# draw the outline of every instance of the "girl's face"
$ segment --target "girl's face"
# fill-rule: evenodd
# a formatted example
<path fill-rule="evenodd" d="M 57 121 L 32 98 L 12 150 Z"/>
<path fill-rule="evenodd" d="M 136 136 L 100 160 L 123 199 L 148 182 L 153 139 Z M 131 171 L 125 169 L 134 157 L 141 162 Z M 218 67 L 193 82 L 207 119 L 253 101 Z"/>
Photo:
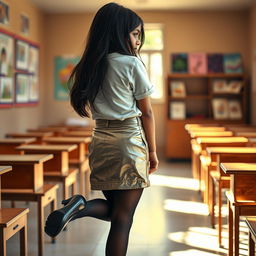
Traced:
<path fill-rule="evenodd" d="M 138 50 L 141 43 L 140 39 L 141 37 L 141 25 L 140 25 L 137 27 L 131 32 L 130 32 L 129 36 L 130 34 L 130 41 L 132 46 L 135 51 L 137 51 Z"/>

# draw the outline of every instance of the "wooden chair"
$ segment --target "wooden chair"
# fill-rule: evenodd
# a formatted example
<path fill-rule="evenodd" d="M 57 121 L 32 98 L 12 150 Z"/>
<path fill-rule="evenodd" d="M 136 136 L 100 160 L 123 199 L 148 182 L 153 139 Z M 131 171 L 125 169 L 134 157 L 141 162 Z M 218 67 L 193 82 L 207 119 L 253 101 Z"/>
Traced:
<path fill-rule="evenodd" d="M 1 256 L 5 256 L 7 255 L 6 246 L 7 240 L 17 233 L 19 232 L 20 240 L 20 256 L 27 256 L 27 215 L 29 211 L 29 209 L 25 208 L 26 209 L 20 208 L 1 208 L 1 175 L 8 172 L 12 170 L 12 166 L 0 166 L 0 254 Z"/>
<path fill-rule="evenodd" d="M 54 184 L 44 184 L 43 179 L 43 163 L 47 161 L 53 157 L 53 155 L 0 155 L 0 165 L 4 165 L 8 164 L 12 165 L 14 171 L 6 173 L 2 176 L 2 200 L 23 201 L 32 201 L 37 203 L 38 215 L 37 213 L 38 223 L 38 256 L 44 256 L 44 208 L 50 204 L 51 206 L 51 211 L 56 210 L 57 197 L 57 193 L 58 185 Z M 55 238 L 51 238 L 53 244 L 55 242 Z M 14 227 L 15 226 L 10 226 L 11 222 L 8 222 L 10 227 Z"/>
<path fill-rule="evenodd" d="M 214 226 L 215 222 L 215 213 L 214 209 L 215 203 L 215 192 L 217 189 L 218 201 L 217 199 L 218 213 L 218 236 L 219 246 L 222 246 L 222 193 L 223 189 L 230 189 L 230 176 L 226 174 L 222 171 L 220 167 L 220 163 L 230 162 L 251 163 L 256 163 L 256 148 L 249 148 L 243 147 L 245 148 L 232 148 L 229 152 L 229 148 L 224 148 L 226 151 L 223 150 L 223 152 L 217 155 L 217 169 L 215 172 L 214 170 L 210 172 L 210 185 L 211 191 L 212 201 L 210 213 L 211 214 L 212 226 Z M 211 149 L 214 150 L 214 148 Z"/>
<path fill-rule="evenodd" d="M 255 256 L 255 251 L 256 235 L 256 218 L 250 217 L 252 218 L 246 218 L 245 222 L 246 222 L 247 225 L 249 230 L 248 243 L 248 255 L 251 256 Z"/>
<path fill-rule="evenodd" d="M 69 158 L 69 153 L 77 148 L 77 145 L 41 145 L 35 144 L 37 145 L 30 145 L 20 146 L 15 149 L 19 150 L 23 154 L 52 154 L 53 158 L 45 163 L 44 168 L 44 180 L 46 181 L 61 182 L 63 189 L 63 199 L 69 198 L 69 188 L 71 187 L 72 191 L 72 195 L 74 195 L 77 189 L 77 176 L 78 170 L 73 168 L 69 168 L 69 163 L 68 156 Z"/>
<path fill-rule="evenodd" d="M 91 138 L 89 137 L 52 137 L 44 139 L 44 143 L 51 144 L 58 144 L 62 145 L 69 144 L 73 144 L 77 145 L 77 148 L 69 153 L 69 166 L 71 167 L 78 168 L 79 172 L 79 180 L 80 192 L 81 194 L 86 196 L 87 198 L 90 191 L 90 172 L 88 158 L 88 146 L 91 142 Z"/>
<path fill-rule="evenodd" d="M 225 174 L 230 174 L 231 178 L 230 183 L 230 191 L 227 191 L 226 193 L 228 201 L 228 209 L 229 214 L 228 219 L 229 233 L 229 247 L 228 256 L 239 256 L 239 228 L 240 216 L 256 216 L 256 164 L 246 163 L 221 163 L 220 165 Z"/>
<path fill-rule="evenodd" d="M 90 137 L 92 136 L 92 132 L 91 130 L 87 131 L 78 131 L 74 130 L 76 131 L 70 131 L 64 132 L 63 131 L 62 136 L 69 137 Z"/>

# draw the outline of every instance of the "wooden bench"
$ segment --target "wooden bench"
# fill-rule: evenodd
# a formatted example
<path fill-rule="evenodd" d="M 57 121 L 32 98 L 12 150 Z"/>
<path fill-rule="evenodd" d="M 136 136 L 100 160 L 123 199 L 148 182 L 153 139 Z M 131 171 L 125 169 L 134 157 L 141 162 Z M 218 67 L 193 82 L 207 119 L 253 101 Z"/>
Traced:
<path fill-rule="evenodd" d="M 6 136 L 8 138 L 29 138 L 33 137 L 36 138 L 36 141 L 31 144 L 41 144 L 43 139 L 47 137 L 53 136 L 53 132 L 27 132 L 25 133 L 7 133 Z"/>
<path fill-rule="evenodd" d="M 12 170 L 12 166 L 0 166 L 0 254 L 1 256 L 5 256 L 7 255 L 6 246 L 7 240 L 17 233 L 19 232 L 20 240 L 20 256 L 27 256 L 27 215 L 29 211 L 29 209 L 25 208 L 1 208 L 1 175 L 8 172 Z"/>
<path fill-rule="evenodd" d="M 228 219 L 229 233 L 228 231 L 229 243 L 229 247 L 228 256 L 239 256 L 239 226 L 240 216 L 256 216 L 256 163 L 221 163 L 220 165 L 222 170 L 227 174 L 231 175 L 230 184 L 230 191 L 226 192 L 227 197 L 228 201 L 228 210 L 229 214 Z"/>
<path fill-rule="evenodd" d="M 51 159 L 54 155 L 0 155 L 0 164 L 3 165 L 9 164 L 13 167 L 13 171 L 7 173 L 2 176 L 2 200 L 23 201 L 32 201 L 37 203 L 38 215 L 37 213 L 38 221 L 38 255 L 43 256 L 44 248 L 44 209 L 47 205 L 51 204 L 51 211 L 56 210 L 57 197 L 57 193 L 58 185 L 54 184 L 44 184 L 43 179 L 43 163 Z M 55 242 L 55 238 L 51 238 L 52 242 Z"/>
<path fill-rule="evenodd" d="M 242 147 L 222 147 L 218 148 L 207 148 L 207 152 L 210 158 L 216 159 L 216 170 L 210 171 L 209 194 L 209 199 L 211 222 L 213 227 L 215 223 L 214 205 L 215 207 L 215 191 L 218 191 L 217 195 L 218 195 L 217 205 L 218 207 L 218 236 L 219 246 L 222 246 L 222 189 L 230 189 L 230 176 L 224 173 L 223 172 L 220 167 L 220 163 L 225 162 L 232 162 L 251 163 L 256 162 L 256 148 Z"/>
<path fill-rule="evenodd" d="M 0 139 L 0 154 L 20 154 L 20 152 L 16 150 L 16 147 L 23 145 L 25 145 L 33 143 L 36 141 L 36 138 L 4 138 Z"/>
<path fill-rule="evenodd" d="M 70 167 L 73 167 L 78 168 L 79 172 L 79 179 L 80 193 L 85 196 L 88 197 L 88 195 L 90 191 L 90 172 L 88 158 L 88 146 L 91 142 L 91 138 L 89 137 L 52 137 L 44 139 L 44 142 L 48 144 L 58 144 L 62 145 L 69 144 L 73 144 L 77 145 L 77 148 L 69 153 L 69 163 Z"/>
<path fill-rule="evenodd" d="M 19 150 L 23 154 L 52 154 L 53 158 L 45 163 L 44 168 L 44 180 L 46 181 L 61 182 L 63 189 L 63 199 L 70 197 L 68 192 L 70 187 L 72 188 L 72 195 L 74 195 L 77 189 L 77 177 L 78 169 L 69 169 L 69 153 L 77 148 L 77 145 L 40 145 L 34 144 L 36 145 L 30 145 L 20 146 L 15 149 Z"/>

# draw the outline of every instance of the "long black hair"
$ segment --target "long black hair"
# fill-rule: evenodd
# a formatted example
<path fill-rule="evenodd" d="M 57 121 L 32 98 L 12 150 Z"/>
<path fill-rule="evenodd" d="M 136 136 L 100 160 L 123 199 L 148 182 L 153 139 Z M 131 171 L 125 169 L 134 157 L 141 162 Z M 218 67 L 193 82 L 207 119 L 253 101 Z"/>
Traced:
<path fill-rule="evenodd" d="M 82 117 L 89 117 L 89 113 L 90 107 L 92 107 L 97 94 L 101 88 L 106 74 L 108 65 L 107 60 L 107 56 L 109 53 L 116 52 L 126 55 L 131 55 L 135 56 L 137 55 L 131 44 L 129 35 L 137 26 L 141 25 L 141 37 L 140 35 L 141 44 L 138 50 L 139 51 L 144 42 L 144 32 L 143 21 L 136 13 L 129 9 L 114 3 L 108 3 L 99 9 L 94 18 L 88 34 L 86 47 L 80 60 L 73 70 L 69 79 L 69 85 L 71 86 L 70 95 L 70 102 L 75 111 Z"/>

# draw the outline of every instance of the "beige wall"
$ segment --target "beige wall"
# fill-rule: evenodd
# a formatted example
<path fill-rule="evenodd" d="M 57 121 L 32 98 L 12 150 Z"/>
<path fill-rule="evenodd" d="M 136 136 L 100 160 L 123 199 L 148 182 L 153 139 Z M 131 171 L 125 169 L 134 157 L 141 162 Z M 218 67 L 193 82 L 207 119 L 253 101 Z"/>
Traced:
<path fill-rule="evenodd" d="M 252 83 L 251 106 L 251 119 L 253 124 L 256 125 L 256 2 L 251 10 L 250 17 L 250 51 L 251 55 L 250 56 L 250 60 L 252 64 L 252 72 L 253 70 L 252 77 Z M 254 57 L 254 62 L 253 60 Z"/>
<path fill-rule="evenodd" d="M 249 32 L 248 23 L 249 25 L 248 12 L 243 11 L 239 12 L 139 12 L 145 22 L 152 23 L 164 23 L 164 41 L 165 45 L 164 56 L 164 72 L 165 78 L 170 68 L 170 53 L 175 52 L 191 52 L 195 51 L 210 52 L 240 52 L 243 56 L 245 64 L 245 70 L 248 71 L 250 63 L 250 53 L 248 48 Z M 46 58 L 46 76 L 45 74 L 47 93 L 47 97 L 44 114 L 44 119 L 47 124 L 65 120 L 69 116 L 77 116 L 73 112 L 68 102 L 55 101 L 53 94 L 53 57 L 60 55 L 78 55 L 82 52 L 86 35 L 93 16 L 93 14 L 85 14 L 53 15 L 47 15 L 45 24 L 46 30 L 47 45 Z M 160 151 L 163 152 L 165 140 L 164 132 L 165 124 L 166 109 L 165 104 L 154 104 L 154 111 L 156 114 L 157 136 L 157 143 Z"/>
<path fill-rule="evenodd" d="M 0 109 L 0 118 L 1 122 L 0 131 L 0 137 L 4 136 L 7 132 L 14 131 L 23 131 L 29 127 L 36 127 L 43 123 L 42 119 L 44 96 L 45 92 L 43 84 L 45 84 L 44 77 L 44 60 L 45 48 L 43 32 L 44 32 L 44 15 L 28 0 L 10 0 L 5 2 L 9 4 L 10 10 L 10 24 L 7 26 L 2 25 L 1 27 L 13 33 L 20 35 L 20 13 L 24 13 L 28 15 L 30 20 L 30 35 L 26 37 L 28 39 L 32 41 L 40 44 L 40 78 L 39 82 L 41 86 L 40 87 L 40 103 L 35 107 L 16 107 L 5 109 Z"/>

